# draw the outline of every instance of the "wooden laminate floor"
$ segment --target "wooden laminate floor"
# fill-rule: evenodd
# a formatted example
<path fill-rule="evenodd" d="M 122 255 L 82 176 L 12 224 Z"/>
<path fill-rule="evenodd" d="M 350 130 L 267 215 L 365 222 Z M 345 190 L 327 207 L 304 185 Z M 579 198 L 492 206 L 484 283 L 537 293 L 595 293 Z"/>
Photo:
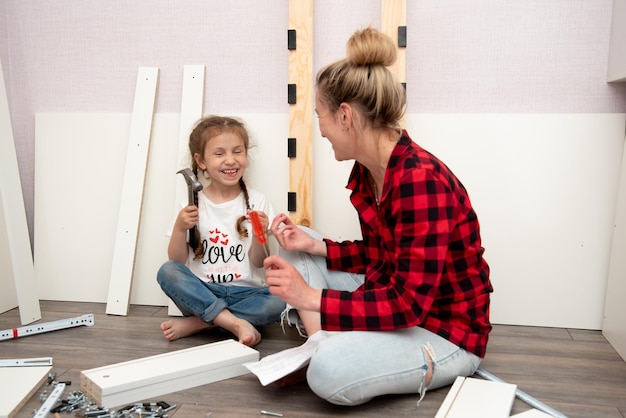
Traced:
<path fill-rule="evenodd" d="M 626 364 L 598 331 L 495 325 L 489 341 L 488 353 L 480 367 L 506 382 L 516 384 L 519 389 L 571 418 L 626 418 Z M 222 340 L 233 336 L 215 330 L 172 342 L 165 341 L 159 329 L 159 324 L 168 317 L 166 307 L 132 306 L 128 316 L 105 315 L 105 304 L 41 301 L 42 318 L 38 323 L 70 318 L 93 313 L 96 323 L 88 328 L 84 326 L 43 333 L 0 342 L 0 359 L 52 357 L 58 380 L 71 380 L 68 390 L 80 390 L 80 371 Z M 318 399 L 304 382 L 287 388 L 280 388 L 274 385 L 262 387 L 253 374 L 238 377 L 161 396 L 150 401 L 164 401 L 178 406 L 169 417 L 182 418 L 227 417 L 262 417 L 260 410 L 280 412 L 286 417 L 348 416 L 357 417 L 434 417 L 448 391 L 448 387 L 429 392 L 418 407 L 416 395 L 384 396 L 357 407 L 337 407 Z M 301 344 L 302 340 L 292 328 L 285 335 L 277 324 L 260 329 L 264 340 L 255 348 L 263 356 Z M 44 385 L 36 391 L 15 417 L 31 417 L 33 412 L 42 405 L 38 395 L 45 389 L 51 390 Z M 21 327 L 18 309 L 0 314 L 0 330 Z M 528 404 L 516 398 L 512 414 L 531 409 Z M 0 382 L 4 386 L 11 382 Z M 60 416 L 74 416 L 66 413 Z"/>

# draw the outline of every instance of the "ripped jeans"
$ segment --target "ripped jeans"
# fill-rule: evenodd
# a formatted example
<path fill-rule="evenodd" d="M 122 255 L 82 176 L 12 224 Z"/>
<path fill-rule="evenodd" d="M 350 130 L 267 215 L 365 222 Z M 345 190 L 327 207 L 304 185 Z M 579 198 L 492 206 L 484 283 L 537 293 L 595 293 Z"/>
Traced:
<path fill-rule="evenodd" d="M 452 384 L 457 376 L 471 376 L 479 366 L 480 358 L 443 338 L 421 327 L 413 327 L 391 331 L 353 331 L 333 332 L 332 336 L 321 342 L 311 359 L 307 372 L 307 382 L 314 393 L 333 404 L 351 406 L 365 403 L 378 395 L 419 393 L 421 402 L 427 391 Z M 327 270 L 325 258 L 302 253 L 281 251 L 281 255 L 295 267 L 312 287 L 354 291 L 363 281 L 363 276 Z M 288 305 L 282 319 L 292 325 L 300 326 L 296 311 Z M 322 239 L 316 231 L 301 227 L 314 238 Z M 432 369 L 431 383 L 426 386 L 426 378 L 430 365 Z"/>

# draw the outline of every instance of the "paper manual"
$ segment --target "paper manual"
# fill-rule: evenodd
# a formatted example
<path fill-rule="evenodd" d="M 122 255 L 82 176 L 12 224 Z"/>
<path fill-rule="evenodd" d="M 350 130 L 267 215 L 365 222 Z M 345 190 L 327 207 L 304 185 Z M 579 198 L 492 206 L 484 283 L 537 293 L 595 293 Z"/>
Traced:
<path fill-rule="evenodd" d="M 257 376 L 261 384 L 265 386 L 278 380 L 308 365 L 311 357 L 317 348 L 320 342 L 338 332 L 318 331 L 307 339 L 305 343 L 299 346 L 281 351 L 267 356 L 259 361 L 245 363 L 242 365 Z"/>

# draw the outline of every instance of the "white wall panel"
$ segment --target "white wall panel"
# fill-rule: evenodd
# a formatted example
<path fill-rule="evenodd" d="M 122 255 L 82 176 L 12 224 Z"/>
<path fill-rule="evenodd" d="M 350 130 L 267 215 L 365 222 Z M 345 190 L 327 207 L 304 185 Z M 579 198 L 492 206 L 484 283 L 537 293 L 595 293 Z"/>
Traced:
<path fill-rule="evenodd" d="M 486 257 L 491 266 L 494 288 L 492 315 L 493 323 L 600 329 L 602 319 L 626 115 L 620 114 L 491 115 L 421 115 L 407 115 L 407 125 L 414 140 L 443 159 L 466 185 L 481 222 Z M 105 301 L 120 187 L 129 115 L 38 114 L 37 121 L 37 151 L 38 159 L 35 264 L 42 299 Z M 177 165 L 178 114 L 157 114 L 153 131 L 131 303 L 164 305 L 168 303 L 155 282 L 155 272 L 166 257 L 167 231 L 172 221 Z M 352 239 L 360 237 L 355 211 L 350 205 L 345 185 L 352 162 L 336 162 L 327 140 L 320 137 L 316 128 L 314 143 L 314 227 L 333 239 Z M 288 114 L 242 114 L 257 145 L 251 152 L 251 166 L 247 174 L 248 184 L 269 196 L 276 211 L 285 211 L 288 182 L 288 161 L 286 155 Z M 92 132 L 90 141 L 98 143 L 96 158 L 85 157 L 94 154 L 94 147 L 86 144 L 84 133 L 91 126 L 100 126 L 99 132 Z"/>
<path fill-rule="evenodd" d="M 106 302 L 110 276 L 131 114 L 38 113 L 36 118 L 37 134 L 36 210 L 35 221 L 35 268 L 41 299 Z M 132 304 L 167 305 L 167 299 L 156 282 L 156 271 L 167 258 L 166 250 L 168 241 L 166 234 L 174 219 L 176 181 L 185 181 L 177 173 L 178 163 L 179 114 L 158 112 L 155 116 L 150 146 L 130 302 Z M 288 121 L 288 114 L 238 114 L 247 124 L 251 140 L 256 146 L 250 150 L 250 166 L 245 177 L 249 186 L 265 193 L 272 202 L 276 210 L 286 211 L 287 169 L 286 144 Z"/>
<path fill-rule="evenodd" d="M 457 175 L 467 188 L 480 220 L 486 260 L 490 263 L 495 290 L 492 300 L 492 319 L 494 323 L 597 329 L 601 328 L 619 172 L 623 143 L 625 114 L 528 114 L 524 115 L 410 114 L 406 119 L 409 133 L 415 141 L 442 159 Z M 325 234 L 336 239 L 354 239 L 360 236 L 355 214 L 344 188 L 352 163 L 335 163 L 331 147 L 325 139 L 316 139 L 314 170 L 315 226 Z"/>

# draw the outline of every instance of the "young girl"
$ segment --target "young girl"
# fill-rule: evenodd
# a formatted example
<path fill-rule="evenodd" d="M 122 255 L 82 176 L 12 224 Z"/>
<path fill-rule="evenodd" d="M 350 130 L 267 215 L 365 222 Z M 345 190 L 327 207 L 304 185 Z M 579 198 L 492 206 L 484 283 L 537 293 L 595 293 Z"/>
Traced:
<path fill-rule="evenodd" d="M 190 205 L 183 207 L 178 214 L 172 231 L 168 248 L 168 260 L 158 271 L 157 280 L 164 292 L 184 314 L 184 318 L 172 318 L 162 323 L 161 328 L 166 339 L 172 341 L 217 326 L 232 332 L 244 345 L 253 346 L 261 342 L 261 336 L 255 327 L 277 322 L 286 305 L 281 299 L 270 294 L 260 268 L 265 257 L 264 249 L 253 235 L 247 216 L 251 210 L 257 211 L 264 231 L 274 214 L 270 203 L 261 193 L 246 188 L 243 176 L 248 164 L 249 137 L 243 122 L 230 117 L 210 116 L 199 121 L 190 135 L 189 144 L 193 171 L 197 175 L 200 170 L 211 180 L 198 194 L 198 206 Z M 187 243 L 188 230 L 196 225 L 198 247 L 194 250 Z"/>

